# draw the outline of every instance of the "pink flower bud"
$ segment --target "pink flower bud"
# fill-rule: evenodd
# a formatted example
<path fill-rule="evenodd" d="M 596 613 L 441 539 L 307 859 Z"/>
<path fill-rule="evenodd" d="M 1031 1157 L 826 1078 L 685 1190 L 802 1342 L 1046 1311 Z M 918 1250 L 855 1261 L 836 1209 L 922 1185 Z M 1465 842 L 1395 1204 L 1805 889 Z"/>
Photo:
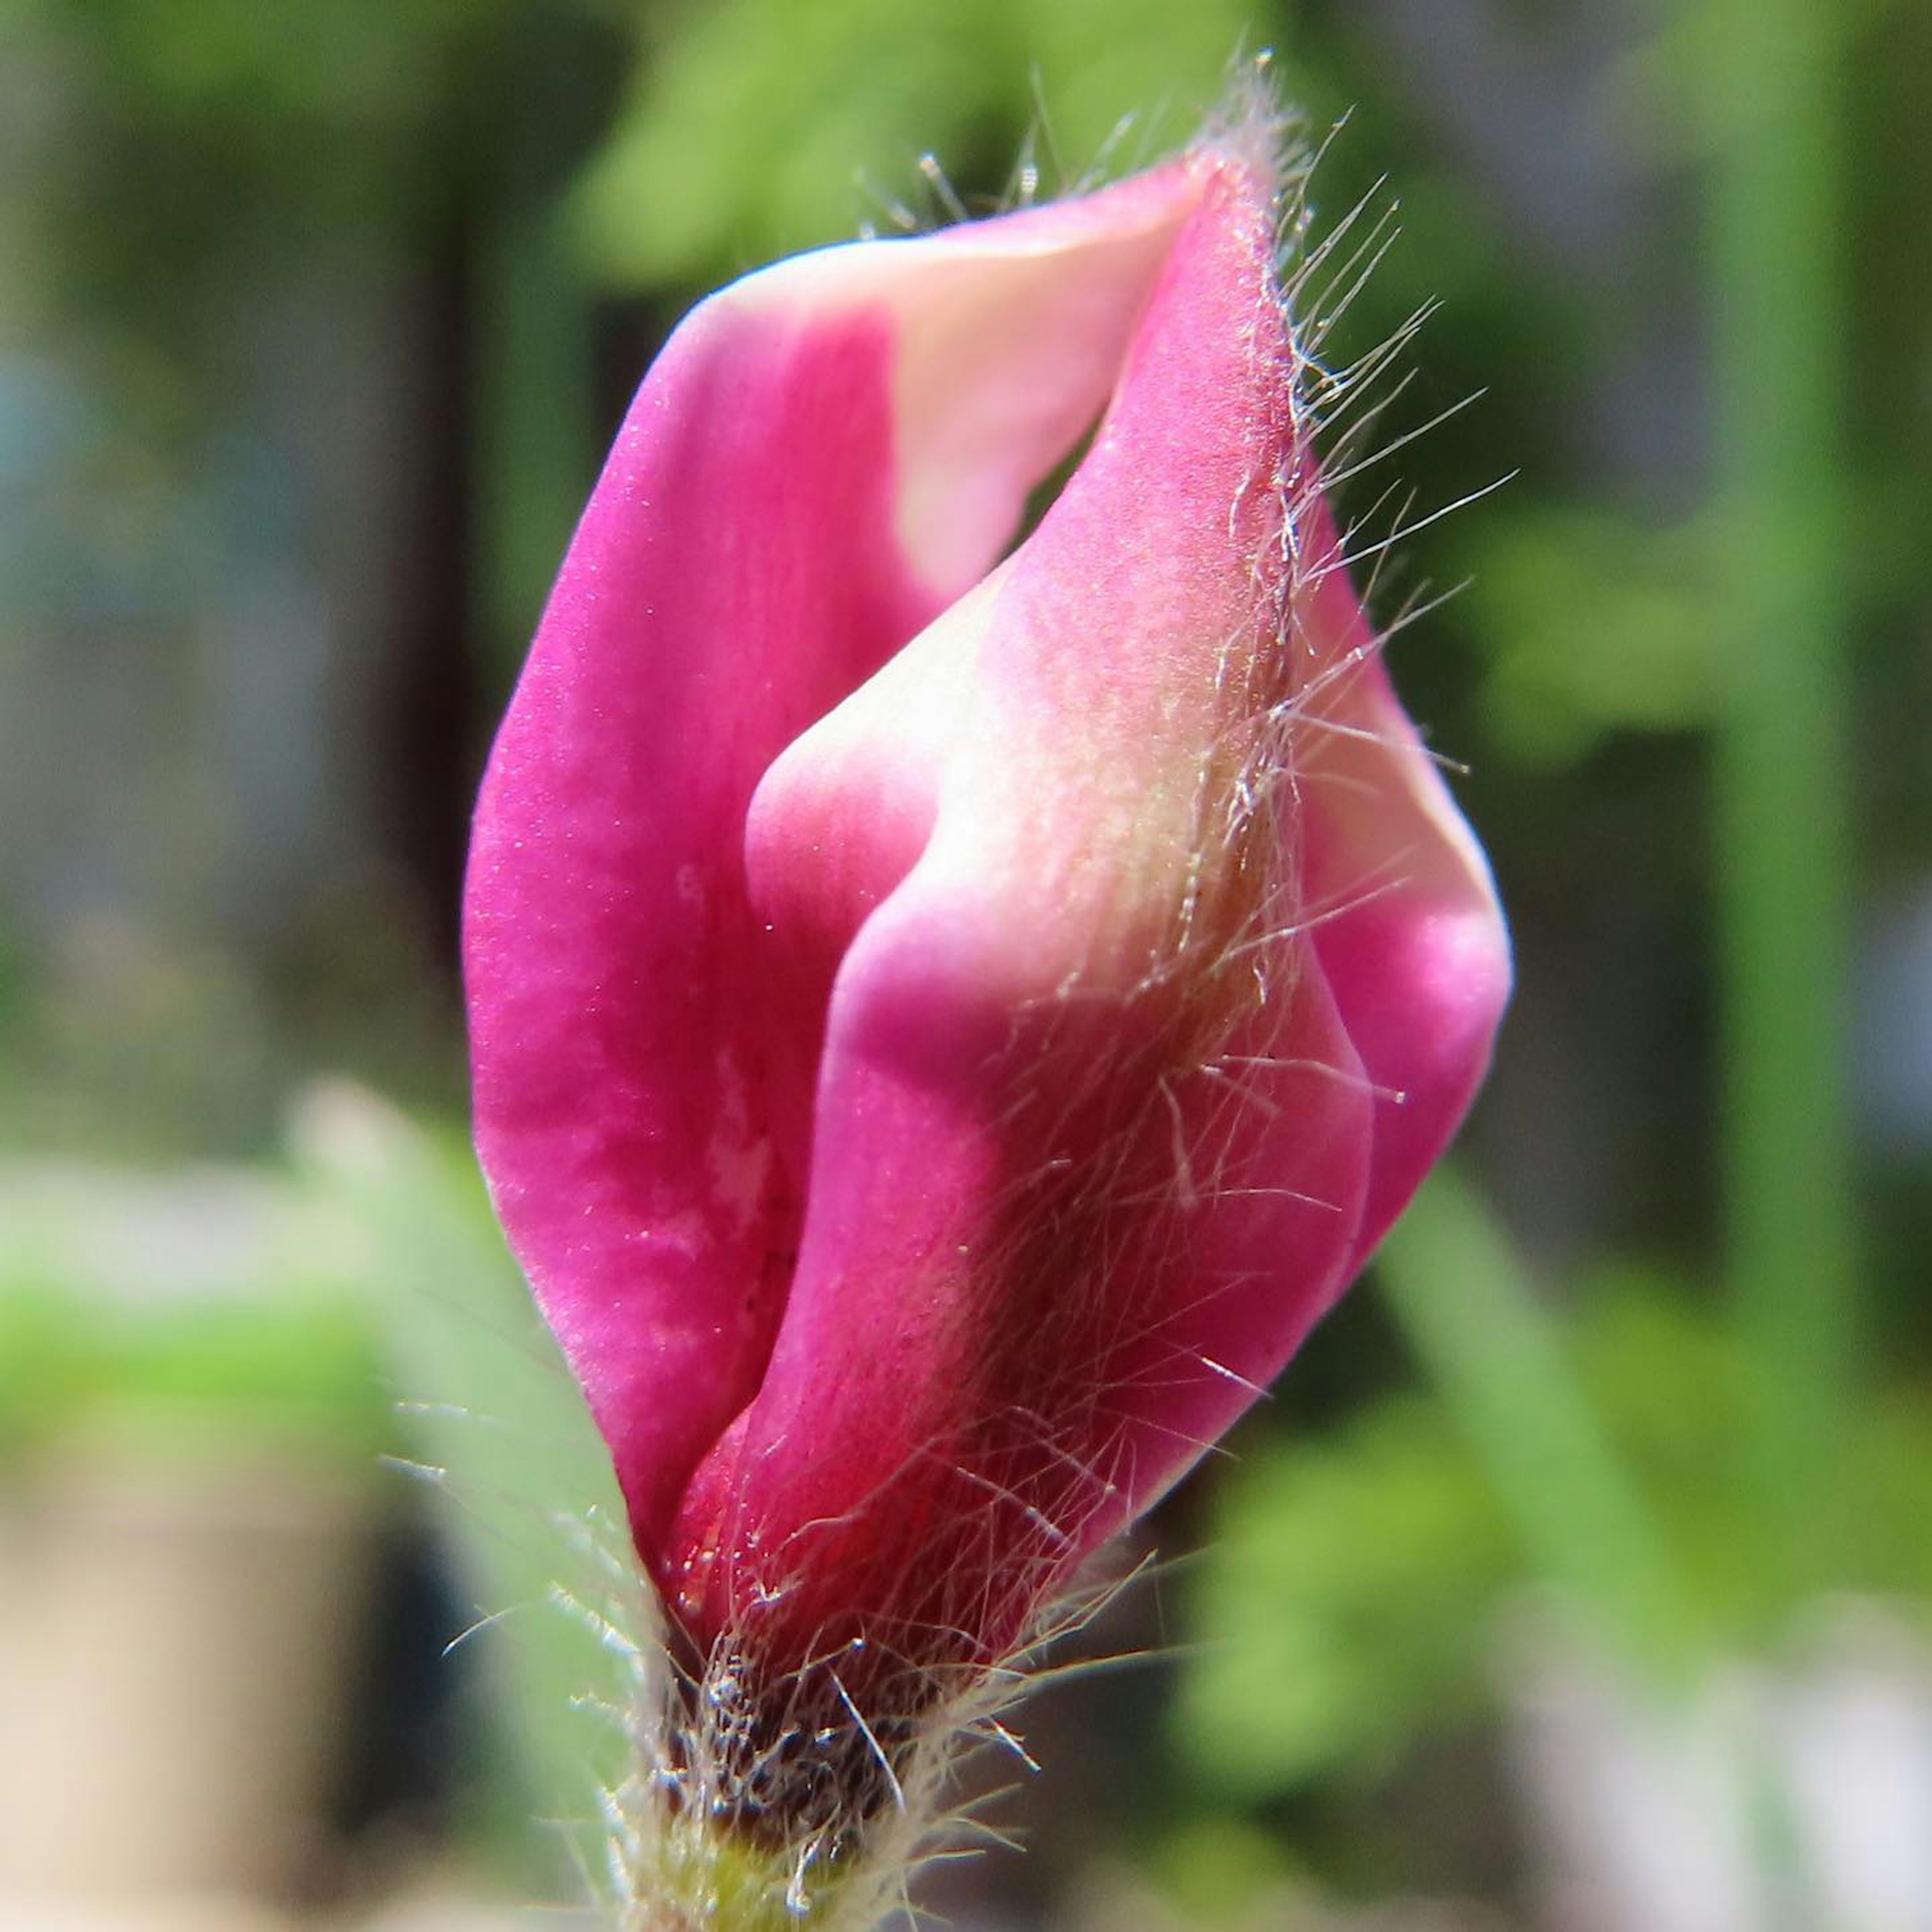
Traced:
<path fill-rule="evenodd" d="M 785 1723 L 850 1712 L 884 1777 L 934 1698 L 1022 1643 L 1084 1557 L 1162 1495 L 1251 1402 L 1352 1278 L 1455 1128 L 1483 1072 L 1508 986 L 1507 940 L 1484 859 L 1391 692 L 1318 486 L 1303 360 L 1276 281 L 1277 166 L 1252 128 L 1088 196 L 913 238 L 856 244 L 784 261 L 714 295 L 685 321 L 644 381 L 572 546 L 489 767 L 475 825 L 466 941 L 479 1143 L 504 1223 L 612 1449 L 640 1554 L 691 1669 L 726 1657 L 768 1752 L 781 1720 L 754 1707 L 786 1685 Z M 1090 447 L 1039 526 L 1009 554 L 1031 493 L 1098 419 Z"/>

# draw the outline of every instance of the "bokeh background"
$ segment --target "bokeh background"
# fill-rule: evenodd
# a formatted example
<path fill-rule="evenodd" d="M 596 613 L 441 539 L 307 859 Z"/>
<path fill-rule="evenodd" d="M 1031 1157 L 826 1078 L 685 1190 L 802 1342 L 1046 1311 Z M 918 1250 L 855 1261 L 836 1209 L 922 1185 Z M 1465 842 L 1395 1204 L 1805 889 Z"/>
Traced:
<path fill-rule="evenodd" d="M 1024 1726 L 1042 1772 L 1004 1808 L 1031 1844 L 939 1876 L 932 1897 L 960 1927 L 1924 1932 L 1932 1918 L 1932 8 L 1913 0 L 0 0 L 0 1925 L 473 1928 L 578 1897 L 610 1741 L 592 1706 L 621 1575 L 600 1459 L 495 1238 L 466 1152 L 454 915 L 471 790 L 557 556 L 632 385 L 676 316 L 706 288 L 782 251 L 995 204 L 1028 166 L 1047 188 L 1160 152 L 1214 100 L 1233 55 L 1264 47 L 1318 136 L 1346 114 L 1314 190 L 1321 211 L 1399 201 L 1400 234 L 1343 331 L 1360 350 L 1432 304 L 1391 436 L 1482 392 L 1348 500 L 1385 529 L 1515 477 L 1404 544 L 1382 602 L 1468 585 L 1396 644 L 1394 669 L 1490 848 L 1517 935 L 1521 986 L 1494 1076 L 1454 1162 L 1267 1404 L 1146 1532 L 1160 1558 L 1074 1650 L 1138 1662 L 1055 1684 Z"/>

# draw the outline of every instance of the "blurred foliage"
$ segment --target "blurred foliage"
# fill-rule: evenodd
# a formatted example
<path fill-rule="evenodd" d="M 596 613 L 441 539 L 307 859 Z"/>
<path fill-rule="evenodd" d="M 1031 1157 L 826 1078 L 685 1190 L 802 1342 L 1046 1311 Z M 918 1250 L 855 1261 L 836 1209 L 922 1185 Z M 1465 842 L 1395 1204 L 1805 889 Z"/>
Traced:
<path fill-rule="evenodd" d="M 0 1468 L 28 1467 L 75 1436 L 104 1427 L 136 1439 L 150 1455 L 216 1441 L 236 1453 L 275 1444 L 320 1452 L 346 1473 L 368 1475 L 394 1436 L 375 1336 L 358 1311 L 337 1298 L 268 1298 L 226 1305 L 196 1302 L 178 1308 L 113 1307 L 52 1285 L 36 1289 L 14 1281 L 0 1284 Z"/>
<path fill-rule="evenodd" d="M 1509 1684 L 1496 1623 L 1502 1606 L 1556 1577 L 1570 1584 L 1550 1601 L 1593 1648 L 1629 1656 L 1606 1592 L 1576 1588 L 1547 1523 L 1511 1504 L 1517 1478 L 1477 1448 L 1466 1401 L 1445 1391 L 1392 1397 L 1315 1442 L 1262 1441 L 1217 1485 L 1210 1536 L 1190 1600 L 1195 1638 L 1173 1714 L 1174 1735 L 1198 1780 L 1231 1798 L 1250 1804 L 1328 1779 L 1358 1790 L 1388 1777 L 1419 1739 L 1453 1731 L 1491 1708 Z M 1579 1288 L 1562 1343 L 1580 1401 L 1601 1423 L 1658 1545 L 1678 1600 L 1694 1615 L 1697 1655 L 1706 1663 L 1778 1650 L 1790 1613 L 1741 1504 L 1739 1448 L 1753 1409 L 1754 1362 L 1738 1336 L 1678 1276 L 1654 1267 L 1604 1263 Z M 1864 1408 L 1847 1448 L 1851 1473 L 1835 1573 L 1839 1587 L 1912 1603 L 1932 1623 L 1932 1389 L 1890 1389 Z M 1574 1535 L 1613 1547 L 1617 1534 L 1588 1514 L 1586 1489 L 1559 1481 L 1555 1501 L 1575 1512 Z M 1532 1427 L 1504 1438 L 1501 1453 L 1540 1478 L 1549 1474 L 1550 1446 Z M 1493 1332 L 1460 1308 L 1474 1350 L 1492 1351 Z M 1497 1363 L 1498 1383 L 1513 1381 L 1520 1364 Z"/>
<path fill-rule="evenodd" d="M 505 1744 L 506 1786 L 487 1839 L 494 1859 L 524 1882 L 566 1889 L 602 1856 L 602 1793 L 622 1776 L 629 1654 L 645 1636 L 648 1618 L 608 1457 L 500 1235 L 465 1137 L 410 1120 L 367 1092 L 338 1083 L 310 1091 L 299 1111 L 292 1137 L 298 1178 L 314 1207 L 358 1234 L 360 1310 L 374 1326 L 402 1402 L 399 1427 L 419 1473 L 443 1492 L 436 1519 L 478 1623 L 456 1639 L 482 1650 L 491 1695 L 480 1726 Z"/>
<path fill-rule="evenodd" d="M 476 1623 L 442 1630 L 482 1666 L 474 1674 L 438 1670 L 476 1694 L 465 1730 L 487 1741 L 459 1794 L 478 1844 L 508 1885 L 568 1896 L 598 1842 L 600 1790 L 621 1770 L 622 1734 L 597 1714 L 622 1708 L 626 1644 L 641 1636 L 646 1616 L 607 1456 L 498 1232 L 464 1134 L 413 1123 L 361 1090 L 341 1083 L 309 1090 L 296 1108 L 290 1160 L 278 1167 L 182 1169 L 169 1176 L 92 1166 L 0 1170 L 0 1502 L 88 1444 L 137 1462 L 316 1471 L 362 1486 L 373 1507 L 400 1500 L 394 1461 L 445 1491 L 431 1518 Z"/>
<path fill-rule="evenodd" d="M 136 220 L 63 228 L 51 261 L 97 303 L 185 292 L 182 272 L 202 268 L 236 236 L 294 221 L 317 233 L 346 222 L 406 224 L 452 184 L 461 150 L 428 138 L 457 112 L 484 71 L 517 0 L 319 0 L 297 8 L 242 0 L 186 0 L 160 8 L 134 0 L 5 0 L 0 18 L 18 61 L 32 60 L 53 82 L 38 103 L 42 114 L 86 113 L 94 139 L 67 158 L 44 212 L 50 220 L 100 204 L 113 186 L 135 196 Z"/>
<path fill-rule="evenodd" d="M 1579 763 L 1617 731 L 1690 730 L 1709 723 L 1715 701 L 1712 664 L 1714 590 L 1709 543 L 1696 526 L 1650 531 L 1600 512 L 1540 507 L 1492 520 L 1469 551 L 1470 584 L 1462 618 L 1486 643 L 1481 699 L 1497 748 L 1522 766 L 1566 767 Z"/>
<path fill-rule="evenodd" d="M 1153 0 L 967 0 L 943 9 L 908 8 L 899 0 L 727 0 L 686 4 L 650 20 L 632 93 L 580 192 L 576 217 L 591 259 L 604 274 L 626 286 L 705 287 L 778 256 L 851 236 L 863 223 L 892 226 L 900 174 L 911 157 L 926 152 L 974 191 L 1035 155 L 1048 193 L 1072 182 L 1108 153 L 1122 166 L 1184 136 L 1219 92 L 1232 53 L 1255 39 L 1261 14 L 1247 0 L 1210 0 L 1184 8 Z M 933 195 L 909 222 L 946 218 L 943 200 Z"/>
<path fill-rule="evenodd" d="M 1226 1794 L 1254 1798 L 1340 1772 L 1360 1780 L 1388 1773 L 1420 1732 L 1465 1719 L 1480 1700 L 1482 1652 L 1498 1581 L 1510 1573 L 1513 1546 L 1492 1491 L 1438 1408 L 1417 1396 L 1378 1406 L 1330 1442 L 1267 1444 L 1247 1456 L 1217 1486 L 1210 1541 L 1190 1601 L 1191 1625 L 1202 1648 L 1186 1666 L 1174 1718 L 1178 1737 L 1196 1775 Z"/>
<path fill-rule="evenodd" d="M 1190 1920 L 1215 1926 L 1236 1921 L 1259 1899 L 1275 1899 L 1304 1875 L 1281 1834 L 1230 1811 L 1193 1816 L 1167 1832 L 1150 1849 L 1149 1868 L 1163 1893 Z"/>

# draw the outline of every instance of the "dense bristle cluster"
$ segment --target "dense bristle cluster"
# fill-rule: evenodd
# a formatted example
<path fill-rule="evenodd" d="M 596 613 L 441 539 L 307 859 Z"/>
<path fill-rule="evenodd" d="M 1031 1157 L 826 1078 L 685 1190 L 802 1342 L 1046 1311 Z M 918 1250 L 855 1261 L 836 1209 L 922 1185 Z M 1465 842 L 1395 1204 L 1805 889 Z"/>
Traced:
<path fill-rule="evenodd" d="M 658 1635 L 637 1642 L 606 1627 L 626 1666 L 626 1719 L 632 1768 L 604 1798 L 609 1902 L 622 1932 L 772 1932 L 807 1925 L 824 1932 L 865 1932 L 895 1907 L 912 1911 L 908 1887 L 921 1868 L 1007 1841 L 958 1796 L 962 1760 L 990 1746 L 1034 1768 L 1004 1718 L 1036 1681 L 1039 1654 L 1087 1621 L 1114 1592 L 1112 1587 L 1075 1594 L 1046 1615 L 1034 1641 L 1010 1657 L 967 1668 L 900 1667 L 864 1712 L 845 1688 L 855 1644 L 772 1680 L 728 1639 L 689 1669 Z"/>

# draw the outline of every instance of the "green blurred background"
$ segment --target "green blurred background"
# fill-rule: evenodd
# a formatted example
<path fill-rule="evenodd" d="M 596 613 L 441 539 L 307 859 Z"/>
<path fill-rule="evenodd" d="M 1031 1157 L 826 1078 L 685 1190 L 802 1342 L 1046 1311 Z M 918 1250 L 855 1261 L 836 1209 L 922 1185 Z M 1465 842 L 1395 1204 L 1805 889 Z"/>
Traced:
<path fill-rule="evenodd" d="M 626 1587 L 599 1458 L 493 1232 L 466 1154 L 454 914 L 472 788 L 559 553 L 634 380 L 677 314 L 706 288 L 784 251 L 995 206 L 1028 169 L 1047 192 L 1184 139 L 1238 54 L 1263 48 L 1318 136 L 1346 115 L 1315 184 L 1318 213 L 1399 202 L 1400 237 L 1342 328 L 1344 356 L 1433 304 L 1390 435 L 1483 394 L 1401 453 L 1400 497 L 1365 477 L 1344 506 L 1382 532 L 1516 475 L 1402 544 L 1380 601 L 1468 584 L 1393 647 L 1394 669 L 1492 853 L 1517 939 L 1520 993 L 1460 1155 L 1267 1404 L 1145 1535 L 1173 1563 L 1126 1593 L 1087 1646 L 1157 1660 L 1052 1690 L 1027 1728 L 1046 1771 L 1016 1802 L 1034 1847 L 947 1874 L 934 1895 L 962 1926 L 1555 1928 L 1555 1932 L 1925 1932 L 1932 1924 L 1932 28 L 1925 0 L 959 0 L 941 10 L 891 0 L 0 0 L 0 1902 L 108 1900 L 106 1923 L 235 1924 L 483 1924 L 492 1899 L 567 1898 L 610 1742 L 585 1702 Z"/>

